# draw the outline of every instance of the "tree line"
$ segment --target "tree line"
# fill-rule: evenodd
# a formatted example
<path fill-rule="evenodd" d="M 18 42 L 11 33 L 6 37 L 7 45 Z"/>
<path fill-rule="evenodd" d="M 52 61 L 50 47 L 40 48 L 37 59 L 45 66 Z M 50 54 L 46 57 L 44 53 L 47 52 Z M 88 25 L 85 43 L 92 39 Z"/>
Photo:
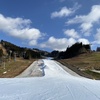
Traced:
<path fill-rule="evenodd" d="M 59 59 L 64 59 L 71 58 L 83 53 L 89 53 L 91 50 L 90 44 L 84 45 L 82 43 L 78 43 L 78 42 L 74 44 L 70 47 L 67 47 L 66 51 L 60 51 L 62 52 L 56 51 L 55 50 L 51 52 L 51 56 L 56 58 Z"/>
<path fill-rule="evenodd" d="M 1 43 L 6 50 L 9 57 L 10 56 L 12 59 L 16 54 L 16 57 L 23 57 L 25 59 L 36 58 L 40 58 L 41 57 L 40 52 L 37 52 L 29 48 L 25 48 L 17 46 L 9 42 L 2 40 L 1 39 Z M 0 51 L 0 56 L 3 56 L 3 52 L 1 48 Z"/>

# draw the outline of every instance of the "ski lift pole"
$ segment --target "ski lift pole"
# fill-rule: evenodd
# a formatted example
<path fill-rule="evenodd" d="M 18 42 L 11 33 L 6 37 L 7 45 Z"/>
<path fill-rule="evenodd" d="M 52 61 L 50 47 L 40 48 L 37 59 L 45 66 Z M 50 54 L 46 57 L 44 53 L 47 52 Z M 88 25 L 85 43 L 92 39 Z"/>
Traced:
<path fill-rule="evenodd" d="M 16 53 L 14 51 L 14 61 L 16 61 Z"/>

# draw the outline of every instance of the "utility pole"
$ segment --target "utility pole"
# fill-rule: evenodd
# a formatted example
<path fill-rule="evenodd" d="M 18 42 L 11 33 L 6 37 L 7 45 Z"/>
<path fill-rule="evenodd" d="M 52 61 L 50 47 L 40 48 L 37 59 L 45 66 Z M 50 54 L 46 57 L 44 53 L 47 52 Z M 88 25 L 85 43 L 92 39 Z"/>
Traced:
<path fill-rule="evenodd" d="M 14 52 L 14 61 L 16 61 L 16 52 Z"/>
<path fill-rule="evenodd" d="M 8 51 L 10 52 L 10 60 L 11 58 L 12 50 Z"/>

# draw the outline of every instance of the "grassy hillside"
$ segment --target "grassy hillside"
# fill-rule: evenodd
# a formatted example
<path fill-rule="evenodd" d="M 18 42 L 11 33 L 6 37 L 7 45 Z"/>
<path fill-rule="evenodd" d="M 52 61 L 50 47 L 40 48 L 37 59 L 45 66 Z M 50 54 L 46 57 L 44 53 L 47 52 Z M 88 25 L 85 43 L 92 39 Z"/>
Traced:
<path fill-rule="evenodd" d="M 11 59 L 10 61 L 2 62 L 0 65 L 0 79 L 1 77 L 4 78 L 9 78 L 14 77 L 18 75 L 26 69 L 35 59 L 27 60 L 26 60 L 22 58 L 16 58 L 16 61 L 15 61 Z"/>
<path fill-rule="evenodd" d="M 100 71 L 100 52 L 95 52 L 91 53 L 86 54 L 88 53 L 85 54 L 82 54 L 78 56 L 73 58 L 67 59 L 57 60 L 60 62 L 64 65 L 68 67 L 74 71 L 82 76 L 88 77 L 94 79 L 100 79 L 100 73 L 94 72 L 92 71 L 95 70 Z"/>
<path fill-rule="evenodd" d="M 32 49 L 33 48 L 20 47 L 15 45 L 15 44 L 2 40 L 1 39 L 0 46 L 0 77 L 4 78 L 13 77 L 17 76 L 18 75 L 28 67 L 35 59 L 39 59 L 48 55 L 50 53 L 48 52 L 34 48 Z"/>

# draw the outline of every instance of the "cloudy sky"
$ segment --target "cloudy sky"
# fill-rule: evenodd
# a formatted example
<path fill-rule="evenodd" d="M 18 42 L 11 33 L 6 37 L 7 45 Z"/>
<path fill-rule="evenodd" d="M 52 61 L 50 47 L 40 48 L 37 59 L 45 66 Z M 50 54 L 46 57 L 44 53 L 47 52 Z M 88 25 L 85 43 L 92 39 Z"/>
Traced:
<path fill-rule="evenodd" d="M 96 49 L 97 46 L 100 46 L 100 0 L 0 0 L 0 40 L 5 40 L 15 44 L 19 46 L 33 48 L 38 48 L 44 50 L 50 51 L 55 50 L 66 50 L 67 47 L 77 42 L 83 42 L 83 44 L 91 44 L 92 49 Z"/>

